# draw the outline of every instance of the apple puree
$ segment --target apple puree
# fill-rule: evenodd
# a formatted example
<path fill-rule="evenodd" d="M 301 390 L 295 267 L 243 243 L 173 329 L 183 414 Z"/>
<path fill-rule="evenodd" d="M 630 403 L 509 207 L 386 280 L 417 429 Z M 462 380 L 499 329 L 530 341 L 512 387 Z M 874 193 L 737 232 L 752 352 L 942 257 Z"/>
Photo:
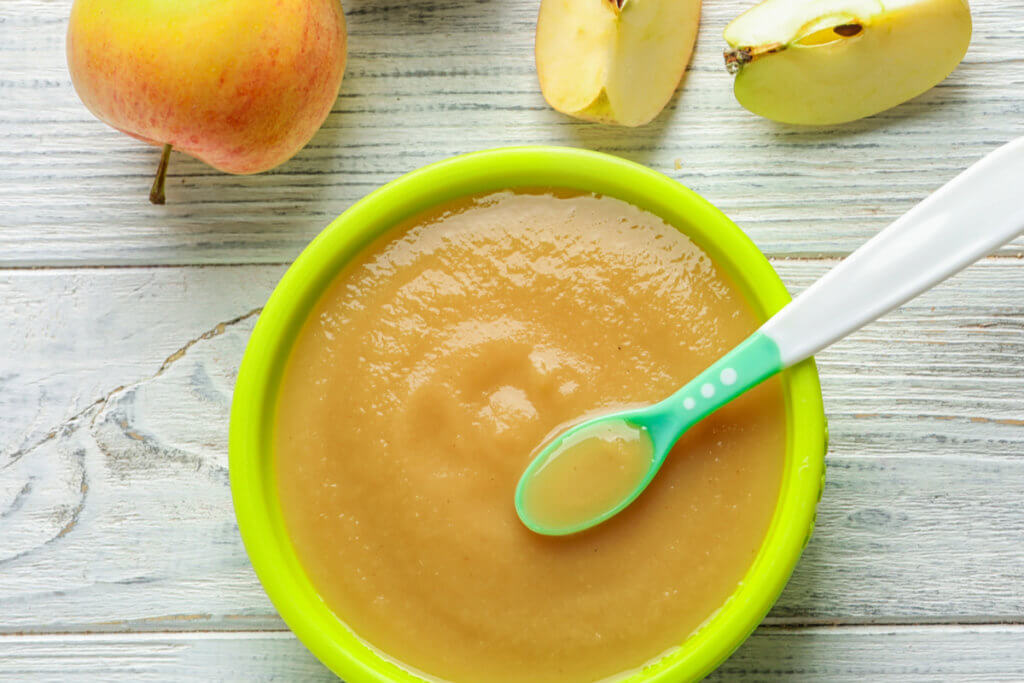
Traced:
<path fill-rule="evenodd" d="M 530 474 L 523 475 L 526 485 L 522 502 L 529 519 L 547 529 L 575 529 L 614 509 L 635 492 L 648 475 L 654 461 L 654 447 L 645 429 L 619 420 L 611 420 L 586 427 L 564 438 Z"/>
<path fill-rule="evenodd" d="M 285 524 L 309 578 L 328 604 L 362 639 L 404 665 L 439 679 L 473 683 L 594 681 L 635 670 L 680 644 L 725 602 L 755 558 L 776 504 L 784 455 L 785 411 L 779 379 L 770 380 L 699 424 L 682 439 L 645 493 L 623 513 L 592 530 L 566 537 L 542 537 L 520 523 L 513 504 L 515 486 L 536 448 L 562 426 L 594 413 L 660 400 L 755 330 L 758 321 L 741 295 L 699 248 L 657 217 L 612 198 L 536 192 L 500 192 L 446 204 L 397 226 L 354 259 L 327 289 L 300 332 L 282 379 L 275 429 L 276 474 Z"/>

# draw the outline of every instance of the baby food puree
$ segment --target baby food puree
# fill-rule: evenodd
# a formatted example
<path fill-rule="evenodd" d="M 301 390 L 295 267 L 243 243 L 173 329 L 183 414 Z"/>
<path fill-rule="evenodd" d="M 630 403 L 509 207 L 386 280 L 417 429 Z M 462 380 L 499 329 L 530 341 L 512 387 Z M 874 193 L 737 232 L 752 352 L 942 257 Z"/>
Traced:
<path fill-rule="evenodd" d="M 633 671 L 679 645 L 724 603 L 753 561 L 768 527 L 780 485 L 785 436 L 783 394 L 778 379 L 772 379 L 691 429 L 676 446 L 659 475 L 634 505 L 601 526 L 564 538 L 531 533 L 519 520 L 512 502 L 517 481 L 539 445 L 583 416 L 662 399 L 754 331 L 759 322 L 739 293 L 698 247 L 654 215 L 612 198 L 539 191 L 497 193 L 448 203 L 397 226 L 348 264 L 317 303 L 295 342 L 281 383 L 275 427 L 275 467 L 283 516 L 301 563 L 325 601 L 363 640 L 406 667 L 443 680 L 478 683 L 594 681 Z M 602 436 L 608 477 L 643 465 L 621 434 Z M 592 472 L 580 476 L 579 491 L 614 492 L 615 482 Z M 553 484 L 565 491 L 569 472 Z"/>
<path fill-rule="evenodd" d="M 613 509 L 631 496 L 647 477 L 654 462 L 654 444 L 644 429 L 623 421 L 594 423 L 563 438 L 535 469 L 524 475 L 523 503 L 535 525 L 550 529 L 573 529 Z"/>

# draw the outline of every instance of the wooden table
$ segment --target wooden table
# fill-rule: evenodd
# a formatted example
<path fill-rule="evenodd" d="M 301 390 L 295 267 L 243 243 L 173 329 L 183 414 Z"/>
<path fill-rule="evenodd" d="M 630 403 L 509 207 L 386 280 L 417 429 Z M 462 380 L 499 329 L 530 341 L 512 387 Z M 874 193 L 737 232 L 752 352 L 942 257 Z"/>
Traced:
<path fill-rule="evenodd" d="M 72 91 L 63 56 L 68 0 L 1 0 L 0 28 L 0 679 L 202 680 L 327 679 L 331 676 L 284 627 L 251 570 L 232 514 L 227 468 L 228 412 L 237 365 L 261 306 L 289 262 L 327 222 L 372 188 L 426 163 L 471 150 L 528 143 L 584 146 L 640 161 L 694 188 L 736 220 L 767 254 L 795 293 L 883 226 L 986 152 L 1024 132 L 1024 0 L 976 0 L 974 41 L 964 63 L 940 86 L 895 110 L 835 129 L 798 129 L 759 119 L 737 106 L 721 58 L 721 29 L 749 0 L 708 0 L 694 60 L 680 94 L 654 123 L 634 131 L 575 122 L 548 109 L 539 93 L 531 54 L 537 0 L 349 0 L 349 66 L 337 105 L 322 130 L 299 156 L 273 172 L 251 177 L 227 176 L 183 155 L 173 155 L 165 207 L 152 207 L 145 199 L 159 153 L 94 121 Z M 761 628 L 716 674 L 724 680 L 1024 680 L 1024 240 L 1016 243 L 818 357 L 831 433 L 827 483 L 814 536 L 787 589 Z"/>

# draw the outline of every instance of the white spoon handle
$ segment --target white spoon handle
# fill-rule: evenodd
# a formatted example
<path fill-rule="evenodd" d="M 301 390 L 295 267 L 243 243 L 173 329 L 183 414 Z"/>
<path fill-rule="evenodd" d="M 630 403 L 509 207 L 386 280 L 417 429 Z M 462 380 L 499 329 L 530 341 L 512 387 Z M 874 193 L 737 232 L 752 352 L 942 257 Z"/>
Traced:
<path fill-rule="evenodd" d="M 1024 136 L 997 149 L 960 174 L 863 245 L 764 324 L 760 331 L 774 340 L 779 347 L 783 368 L 797 363 L 930 288 L 1024 232 Z"/>

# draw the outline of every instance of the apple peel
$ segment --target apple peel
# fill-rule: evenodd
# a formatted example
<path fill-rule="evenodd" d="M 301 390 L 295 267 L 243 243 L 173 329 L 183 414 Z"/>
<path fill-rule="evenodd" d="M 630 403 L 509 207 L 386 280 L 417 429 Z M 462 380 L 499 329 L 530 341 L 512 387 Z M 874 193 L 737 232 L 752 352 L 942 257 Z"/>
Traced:
<path fill-rule="evenodd" d="M 750 111 L 780 122 L 809 125 L 833 125 L 875 114 L 923 93 L 944 79 L 963 58 L 971 38 L 971 16 L 966 0 L 765 0 L 733 21 L 723 34 L 730 47 L 724 53 L 726 68 L 736 75 L 734 91 L 738 101 Z"/>

